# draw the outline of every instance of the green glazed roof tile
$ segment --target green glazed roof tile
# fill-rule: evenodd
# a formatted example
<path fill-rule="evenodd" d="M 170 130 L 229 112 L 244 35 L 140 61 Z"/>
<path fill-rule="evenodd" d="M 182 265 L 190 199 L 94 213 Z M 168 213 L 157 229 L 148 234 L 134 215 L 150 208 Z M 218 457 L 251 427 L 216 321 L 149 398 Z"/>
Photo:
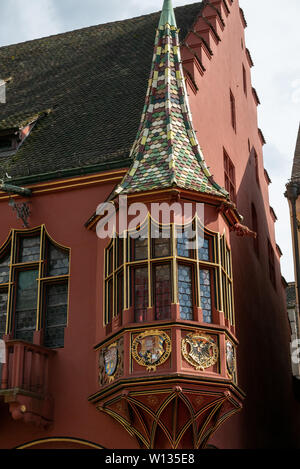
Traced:
<path fill-rule="evenodd" d="M 175 186 L 228 198 L 228 193 L 214 181 L 206 165 L 192 125 L 191 115 L 180 56 L 180 47 L 174 12 L 170 1 L 165 1 L 156 35 L 153 59 L 144 109 L 137 136 L 130 153 L 133 163 L 123 180 L 111 197 L 121 194 L 125 194 Z"/>

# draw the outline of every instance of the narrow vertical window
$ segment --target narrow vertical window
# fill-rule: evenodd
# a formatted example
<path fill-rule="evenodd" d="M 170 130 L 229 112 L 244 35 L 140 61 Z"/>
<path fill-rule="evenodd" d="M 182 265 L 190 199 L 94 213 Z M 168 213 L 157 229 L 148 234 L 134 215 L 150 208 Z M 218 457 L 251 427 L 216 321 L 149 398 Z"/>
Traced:
<path fill-rule="evenodd" d="M 184 320 L 193 320 L 193 267 L 185 265 L 178 265 L 178 291 L 180 310 L 180 318 Z"/>
<path fill-rule="evenodd" d="M 246 70 L 243 64 L 242 68 L 243 82 L 243 89 L 246 96 L 247 96 L 247 79 Z"/>
<path fill-rule="evenodd" d="M 137 322 L 141 322 L 146 321 L 147 316 L 148 298 L 148 267 L 142 267 L 134 269 L 134 298 L 135 320 Z"/>
<path fill-rule="evenodd" d="M 1 340 L 6 331 L 6 326 L 7 310 L 8 292 L 4 290 L 0 291 L 0 340 Z"/>
<path fill-rule="evenodd" d="M 106 322 L 108 323 L 112 321 L 113 315 L 113 279 L 110 279 L 107 283 L 106 287 L 107 289 L 107 305 Z"/>
<path fill-rule="evenodd" d="M 177 255 L 181 257 L 188 258 L 194 258 L 195 256 L 194 252 L 192 248 L 195 243 L 193 242 L 195 241 L 194 237 L 193 228 L 194 228 L 192 224 L 188 226 L 183 226 L 178 228 L 177 231 L 176 237 L 177 241 Z"/>
<path fill-rule="evenodd" d="M 231 119 L 231 123 L 234 130 L 236 131 L 236 109 L 235 98 L 231 90 L 230 91 L 230 101 Z"/>
<path fill-rule="evenodd" d="M 200 284 L 201 302 L 201 306 L 203 313 L 203 321 L 206 323 L 211 323 L 212 321 L 212 315 L 211 292 L 211 278 L 210 271 L 205 269 L 200 269 Z"/>
<path fill-rule="evenodd" d="M 235 172 L 235 168 L 230 158 L 225 150 L 224 151 L 224 178 L 225 188 L 230 195 L 231 200 L 236 203 L 236 189 Z"/>
<path fill-rule="evenodd" d="M 259 256 L 259 245 L 258 226 L 258 222 L 257 213 L 254 204 L 252 204 L 251 207 L 252 225 L 252 229 L 256 234 L 256 238 L 254 238 L 253 242 L 254 250 L 258 258 Z"/>
<path fill-rule="evenodd" d="M 158 320 L 169 319 L 171 316 L 171 307 L 172 293 L 171 276 L 170 265 L 155 265 L 154 270 L 154 296 L 155 314 L 155 318 Z"/>
<path fill-rule="evenodd" d="M 46 311 L 44 329 L 44 346 L 52 348 L 64 347 L 64 330 L 67 324 L 68 294 L 68 283 L 61 283 L 57 284 L 51 283 L 45 285 L 45 295 Z"/>
<path fill-rule="evenodd" d="M 142 236 L 134 240 L 134 260 L 136 261 L 140 260 L 144 260 L 148 258 L 148 238 L 145 238 Z"/>
<path fill-rule="evenodd" d="M 117 277 L 117 283 L 116 287 L 117 289 L 116 294 L 117 306 L 116 304 L 117 309 L 116 311 L 117 315 L 121 314 L 123 310 L 124 304 L 124 277 L 123 272 L 121 273 L 119 273 Z"/>
<path fill-rule="evenodd" d="M 17 289 L 14 322 L 14 339 L 23 340 L 32 343 L 33 341 L 33 335 L 36 328 L 37 316 L 36 318 L 38 289 L 38 270 L 27 270 L 18 272 L 17 277 Z"/>

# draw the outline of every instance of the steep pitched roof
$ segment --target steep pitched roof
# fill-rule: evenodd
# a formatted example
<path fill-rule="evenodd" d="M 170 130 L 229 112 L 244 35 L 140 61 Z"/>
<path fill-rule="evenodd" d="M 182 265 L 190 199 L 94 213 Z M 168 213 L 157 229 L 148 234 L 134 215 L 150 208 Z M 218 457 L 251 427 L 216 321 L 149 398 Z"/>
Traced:
<path fill-rule="evenodd" d="M 300 181 L 300 124 L 298 134 L 295 151 L 293 164 L 292 173 L 292 179 L 299 179 Z"/>
<path fill-rule="evenodd" d="M 16 182 L 32 175 L 32 180 L 47 179 L 64 175 L 68 171 L 79 174 L 83 171 L 92 172 L 108 168 L 126 167 L 130 165 L 129 154 L 139 125 L 140 113 L 143 107 L 153 50 L 154 37 L 160 13 L 154 13 L 136 18 L 105 24 L 15 45 L 0 48 L 0 70 L 1 78 L 12 77 L 7 86 L 7 104 L 0 104 L 0 128 L 22 124 L 28 117 L 38 115 L 48 110 L 48 114 L 37 122 L 30 136 L 14 157 L 0 157 L 0 179 L 5 168 Z M 182 41 L 203 9 L 203 1 L 174 9 Z"/>
<path fill-rule="evenodd" d="M 171 0 L 164 0 L 163 8 L 156 35 L 150 78 L 143 112 L 137 137 L 131 151 L 133 163 L 121 183 L 112 194 L 111 199 L 116 195 L 171 187 L 175 186 L 221 197 L 227 197 L 228 193 L 214 181 L 207 167 L 196 137 L 193 127 L 181 61 L 178 32 Z"/>

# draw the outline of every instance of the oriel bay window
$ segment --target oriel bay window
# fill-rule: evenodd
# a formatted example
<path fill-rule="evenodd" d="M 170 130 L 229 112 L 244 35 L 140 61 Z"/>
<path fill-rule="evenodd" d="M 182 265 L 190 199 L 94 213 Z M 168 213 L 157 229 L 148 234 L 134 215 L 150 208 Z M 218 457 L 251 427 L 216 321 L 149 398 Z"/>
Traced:
<path fill-rule="evenodd" d="M 197 311 L 201 308 L 204 323 L 213 323 L 214 310 L 224 312 L 225 318 L 234 325 L 233 293 L 231 259 L 231 253 L 226 241 L 225 237 L 202 227 L 199 221 L 195 220 L 188 225 L 180 226 L 175 225 L 163 226 L 156 223 L 149 217 L 136 233 L 125 232 L 122 237 L 116 234 L 106 249 L 105 264 L 105 281 L 104 320 L 105 324 L 109 324 L 113 318 L 122 314 L 123 310 L 133 309 L 135 322 L 139 323 L 147 321 L 151 317 L 155 320 L 170 320 L 172 316 L 172 305 L 179 305 L 180 319 L 190 321 L 197 320 Z"/>
<path fill-rule="evenodd" d="M 41 331 L 43 345 L 50 348 L 64 347 L 64 330 L 67 324 L 69 275 L 69 249 L 59 245 L 49 236 L 44 226 L 31 230 L 13 230 L 5 244 L 0 250 L 0 338 L 5 334 L 17 340 L 21 340 L 33 343 L 35 332 Z"/>

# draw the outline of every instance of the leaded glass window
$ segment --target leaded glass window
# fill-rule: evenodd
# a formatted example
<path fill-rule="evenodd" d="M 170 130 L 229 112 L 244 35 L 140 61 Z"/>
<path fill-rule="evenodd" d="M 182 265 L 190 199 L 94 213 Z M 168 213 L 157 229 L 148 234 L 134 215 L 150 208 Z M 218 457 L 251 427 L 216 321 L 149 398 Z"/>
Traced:
<path fill-rule="evenodd" d="M 48 266 L 47 273 L 49 277 L 67 275 L 69 272 L 69 255 L 67 251 L 56 246 L 52 243 L 48 243 L 48 253 L 47 260 Z"/>
<path fill-rule="evenodd" d="M 180 318 L 184 320 L 193 320 L 193 290 L 192 271 L 193 267 L 185 265 L 178 265 L 178 293 L 180 309 Z"/>
<path fill-rule="evenodd" d="M 16 282 L 17 286 L 15 311 L 14 318 L 14 339 L 23 340 L 29 342 L 33 342 L 33 335 L 36 328 L 37 314 L 38 278 L 38 270 L 26 270 L 18 272 Z"/>
<path fill-rule="evenodd" d="M 154 290 L 155 318 L 158 320 L 169 319 L 171 315 L 171 278 L 170 265 L 162 265 L 155 265 L 154 270 L 154 283 L 155 281 Z"/>
<path fill-rule="evenodd" d="M 207 323 L 211 323 L 212 321 L 212 308 L 211 285 L 211 278 L 210 271 L 205 269 L 200 269 L 200 286 L 201 302 L 201 306 L 203 313 L 203 321 Z"/>
<path fill-rule="evenodd" d="M 40 260 L 40 235 L 38 236 L 24 237 L 20 237 L 19 244 L 18 263 L 26 263 L 38 261 Z"/>
<path fill-rule="evenodd" d="M 67 324 L 68 294 L 68 284 L 66 283 L 58 284 L 50 283 L 45 286 L 45 300 L 47 313 L 45 317 L 44 340 L 44 345 L 51 348 L 62 347 L 64 346 L 64 330 Z"/>
<path fill-rule="evenodd" d="M 64 342 L 64 332 L 67 322 L 69 270 L 69 249 L 58 245 L 50 237 L 43 226 L 36 229 L 24 231 L 12 230 L 7 243 L 0 251 L 0 338 L 4 333 L 17 340 L 33 342 L 35 332 L 43 330 L 44 334 L 44 345 L 50 347 L 62 347 Z"/>
<path fill-rule="evenodd" d="M 138 261 L 139 260 L 144 260 L 148 258 L 148 238 L 145 238 L 142 236 L 134 240 L 134 260 Z"/>
<path fill-rule="evenodd" d="M 6 254 L 0 261 L 0 284 L 4 284 L 8 283 L 9 279 L 9 270 L 10 258 L 10 254 Z"/>
<path fill-rule="evenodd" d="M 194 256 L 195 240 L 193 230 L 193 225 L 187 225 L 189 226 L 184 226 L 177 228 L 176 234 L 177 246 L 177 255 L 181 257 L 189 258 L 193 258 Z"/>
<path fill-rule="evenodd" d="M 135 318 L 136 322 L 142 322 L 146 320 L 147 309 L 148 305 L 148 271 L 147 267 L 143 267 L 134 269 L 134 288 L 135 310 Z"/>
<path fill-rule="evenodd" d="M 0 341 L 5 333 L 6 329 L 7 307 L 8 297 L 8 292 L 7 290 L 1 291 L 0 289 Z"/>
<path fill-rule="evenodd" d="M 171 319 L 173 314 L 177 316 L 177 307 L 171 307 L 179 304 L 180 319 L 191 321 L 198 319 L 202 313 L 204 323 L 212 323 L 214 310 L 222 311 L 232 325 L 234 319 L 231 258 L 231 254 L 225 240 L 225 235 L 221 236 L 203 227 L 198 219 L 184 226 L 178 225 L 161 225 L 153 221 L 149 215 L 147 221 L 140 227 L 137 238 L 130 232 L 124 232 L 125 240 L 121 239 L 116 235 L 106 249 L 106 260 L 107 264 L 105 280 L 105 304 L 104 318 L 105 324 L 110 323 L 115 316 L 121 315 L 124 309 L 134 312 L 134 317 L 136 322 Z"/>
<path fill-rule="evenodd" d="M 209 245 L 209 240 L 202 237 L 200 237 L 199 241 L 199 245 L 198 250 L 199 260 L 204 261 L 208 261 L 210 260 Z"/>
<path fill-rule="evenodd" d="M 154 224 L 152 224 L 151 232 L 152 236 L 153 258 L 158 258 L 167 257 L 171 255 L 171 237 L 170 228 L 165 228 L 165 229 Z"/>

